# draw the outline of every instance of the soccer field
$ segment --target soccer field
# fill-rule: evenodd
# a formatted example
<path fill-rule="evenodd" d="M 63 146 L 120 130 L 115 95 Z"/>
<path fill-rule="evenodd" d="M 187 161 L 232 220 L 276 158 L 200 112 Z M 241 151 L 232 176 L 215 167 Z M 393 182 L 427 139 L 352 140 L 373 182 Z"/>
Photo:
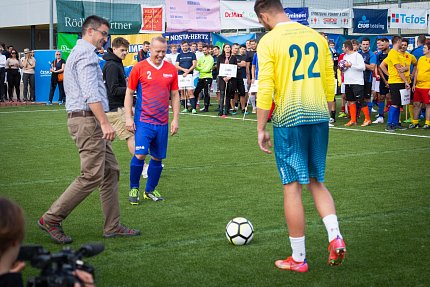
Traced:
<path fill-rule="evenodd" d="M 330 267 L 327 263 L 327 236 L 324 226 L 315 209 L 309 193 L 305 190 L 303 196 L 307 219 L 306 242 L 309 273 L 301 274 L 278 270 L 274 266 L 274 261 L 291 255 L 282 204 L 282 188 L 277 172 L 274 156 L 262 153 L 257 146 L 255 114 L 246 117 L 250 120 L 242 121 L 240 114 L 227 119 L 221 119 L 211 114 L 181 115 L 179 135 L 169 138 L 169 148 L 158 190 L 167 199 L 163 202 L 144 201 L 139 207 L 128 204 L 129 164 L 130 159 L 125 142 L 116 140 L 112 144 L 121 168 L 120 187 L 120 200 L 122 221 L 125 225 L 142 230 L 141 237 L 106 239 L 102 237 L 103 216 L 97 191 L 88 197 L 63 223 L 64 231 L 73 238 L 72 248 L 77 249 L 84 243 L 100 241 L 105 244 L 105 252 L 85 261 L 96 268 L 97 286 L 428 286 L 430 279 L 427 263 L 429 259 L 430 177 L 429 169 L 430 149 L 430 132 L 425 130 L 409 130 L 392 134 L 385 133 L 382 125 L 366 127 L 343 128 L 344 119 L 335 123 L 340 128 L 331 128 L 326 175 L 326 184 L 335 199 L 341 230 L 347 246 L 346 260 L 342 266 Z M 58 252 L 62 246 L 51 243 L 47 234 L 38 229 L 36 222 L 79 173 L 79 160 L 77 150 L 67 131 L 65 109 L 60 107 L 28 106 L 24 107 L 5 107 L 0 109 L 1 151 L 0 195 L 13 199 L 24 208 L 27 222 L 25 244 L 40 244 L 52 252 Z M 238 247 L 229 244 L 224 233 L 228 220 L 238 216 L 246 217 L 253 223 L 255 230 L 254 238 L 250 245 Z M 26 265 L 25 278 L 39 274 L 39 270 Z"/>

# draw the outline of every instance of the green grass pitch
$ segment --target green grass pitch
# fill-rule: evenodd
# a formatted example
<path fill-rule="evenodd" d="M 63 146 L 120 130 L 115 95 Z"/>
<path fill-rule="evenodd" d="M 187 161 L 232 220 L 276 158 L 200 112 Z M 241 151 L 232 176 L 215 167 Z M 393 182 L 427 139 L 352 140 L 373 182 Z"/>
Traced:
<path fill-rule="evenodd" d="M 277 270 L 273 262 L 291 255 L 282 204 L 282 187 L 277 173 L 274 156 L 260 152 L 257 145 L 255 115 L 249 115 L 247 121 L 240 120 L 240 115 L 233 116 L 238 120 L 216 118 L 214 112 L 203 116 L 181 115 L 179 135 L 169 138 L 168 156 L 158 189 L 165 198 L 165 202 L 146 201 L 137 207 L 128 203 L 129 156 L 125 142 L 116 140 L 112 143 L 121 168 L 120 187 L 121 222 L 130 227 L 141 229 L 142 237 L 106 239 L 102 237 L 103 218 L 97 191 L 87 198 L 64 222 L 64 230 L 75 239 L 71 247 L 76 249 L 85 243 L 98 241 L 105 243 L 105 252 L 85 261 L 96 268 L 97 286 L 428 286 L 430 279 L 428 268 L 429 255 L 430 181 L 429 170 L 430 132 L 423 130 L 412 130 L 390 134 L 383 133 L 383 125 L 376 125 L 343 129 L 344 119 L 335 123 L 339 128 L 330 129 L 330 140 L 327 160 L 326 183 L 336 202 L 337 211 L 348 252 L 344 264 L 338 267 L 330 267 L 327 263 L 327 235 L 308 192 L 304 190 L 303 197 L 307 219 L 306 237 L 307 255 L 310 271 L 306 275 Z M 38 229 L 36 221 L 79 173 L 79 160 L 77 151 L 67 131 L 65 110 L 57 107 L 5 107 L 0 109 L 1 149 L 0 195 L 13 199 L 25 209 L 27 223 L 25 243 L 40 244 L 52 252 L 57 252 L 62 247 L 52 243 L 46 234 Z M 237 216 L 247 217 L 255 227 L 254 239 L 249 246 L 236 247 L 228 243 L 224 233 L 227 222 Z M 24 277 L 37 275 L 40 271 L 27 265 Z"/>

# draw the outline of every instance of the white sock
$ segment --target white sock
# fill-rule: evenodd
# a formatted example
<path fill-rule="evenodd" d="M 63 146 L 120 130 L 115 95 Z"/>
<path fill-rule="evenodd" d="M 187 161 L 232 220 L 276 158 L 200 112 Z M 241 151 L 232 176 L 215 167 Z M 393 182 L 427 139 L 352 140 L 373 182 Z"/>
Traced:
<path fill-rule="evenodd" d="M 305 242 L 305 236 L 301 237 L 289 237 L 292 250 L 292 257 L 294 261 L 298 262 L 302 262 L 304 261 L 306 257 Z"/>
<path fill-rule="evenodd" d="M 329 215 L 328 215 L 322 219 L 325 225 L 328 235 L 329 242 L 330 242 L 338 236 L 341 238 L 342 238 L 341 234 L 340 233 L 339 225 L 337 217 L 335 214 L 331 214 Z"/>
<path fill-rule="evenodd" d="M 252 103 L 252 108 L 255 109 L 256 107 L 256 96 L 255 95 L 251 95 L 250 97 L 251 105 Z"/>

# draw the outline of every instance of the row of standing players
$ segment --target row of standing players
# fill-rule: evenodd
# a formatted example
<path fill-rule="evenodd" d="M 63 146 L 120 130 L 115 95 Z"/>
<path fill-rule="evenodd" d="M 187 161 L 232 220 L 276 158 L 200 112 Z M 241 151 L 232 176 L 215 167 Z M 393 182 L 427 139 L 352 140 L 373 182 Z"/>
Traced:
<path fill-rule="evenodd" d="M 387 122 L 386 131 L 391 132 L 407 129 L 400 124 L 401 97 L 400 92 L 405 89 L 410 90 L 411 102 L 407 107 L 409 112 L 409 118 L 403 122 L 410 123 L 409 128 L 418 128 L 421 109 L 425 115 L 424 129 L 430 129 L 430 110 L 429 103 L 430 80 L 429 73 L 430 69 L 429 60 L 430 56 L 428 44 L 425 36 L 421 34 L 418 38 L 418 45 L 411 53 L 407 52 L 408 40 L 397 36 L 393 37 L 391 50 L 388 38 L 378 38 L 377 43 L 378 51 L 374 53 L 369 50 L 370 40 L 366 38 L 361 39 L 361 48 L 359 42 L 355 40 L 348 40 L 344 42 L 342 47 L 343 53 L 338 55 L 333 42 L 329 42 L 335 66 L 335 74 L 341 83 L 340 88 L 342 95 L 342 109 L 338 117 L 346 117 L 348 112 L 350 120 L 345 126 L 355 126 L 362 111 L 366 119 L 361 126 L 384 123 L 385 116 Z M 336 121 L 335 106 L 334 103 L 331 107 L 331 123 Z M 376 118 L 372 123 L 371 118 L 372 111 L 377 112 Z M 373 109 L 377 106 L 377 111 Z"/>

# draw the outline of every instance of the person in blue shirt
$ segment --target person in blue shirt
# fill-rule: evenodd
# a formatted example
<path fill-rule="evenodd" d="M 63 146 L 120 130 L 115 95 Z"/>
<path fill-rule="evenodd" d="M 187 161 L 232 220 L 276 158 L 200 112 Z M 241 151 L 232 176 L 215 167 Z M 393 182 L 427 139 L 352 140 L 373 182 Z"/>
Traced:
<path fill-rule="evenodd" d="M 364 79 L 364 96 L 361 102 L 361 108 L 364 109 L 367 107 L 369 111 L 369 115 L 371 115 L 372 109 L 371 95 L 372 93 L 372 73 L 375 69 L 377 61 L 376 56 L 373 52 L 370 51 L 370 39 L 364 37 L 361 41 L 361 49 L 359 53 L 363 58 L 365 65 L 366 69 L 363 73 Z M 365 122 L 366 125 L 370 125 L 371 121 L 370 120 Z"/>
<path fill-rule="evenodd" d="M 184 40 L 181 45 L 182 52 L 177 56 L 176 63 L 176 67 L 178 71 L 178 75 L 182 75 L 184 78 L 188 75 L 193 75 L 193 71 L 197 64 L 197 60 L 196 56 L 194 52 L 189 51 L 189 47 L 188 43 Z M 196 113 L 196 100 L 194 96 L 194 86 L 190 87 L 187 87 L 186 92 L 185 91 L 181 93 L 181 102 L 184 107 L 183 113 L 188 112 L 187 105 L 186 101 L 188 96 L 192 109 L 192 113 Z"/>
<path fill-rule="evenodd" d="M 424 55 L 424 53 L 423 48 L 426 41 L 427 40 L 425 35 L 420 35 L 419 37 L 418 35 L 417 42 L 418 46 L 414 48 L 411 52 L 412 56 L 413 54 L 417 60 L 422 56 Z M 412 73 L 411 74 L 412 76 Z"/>

